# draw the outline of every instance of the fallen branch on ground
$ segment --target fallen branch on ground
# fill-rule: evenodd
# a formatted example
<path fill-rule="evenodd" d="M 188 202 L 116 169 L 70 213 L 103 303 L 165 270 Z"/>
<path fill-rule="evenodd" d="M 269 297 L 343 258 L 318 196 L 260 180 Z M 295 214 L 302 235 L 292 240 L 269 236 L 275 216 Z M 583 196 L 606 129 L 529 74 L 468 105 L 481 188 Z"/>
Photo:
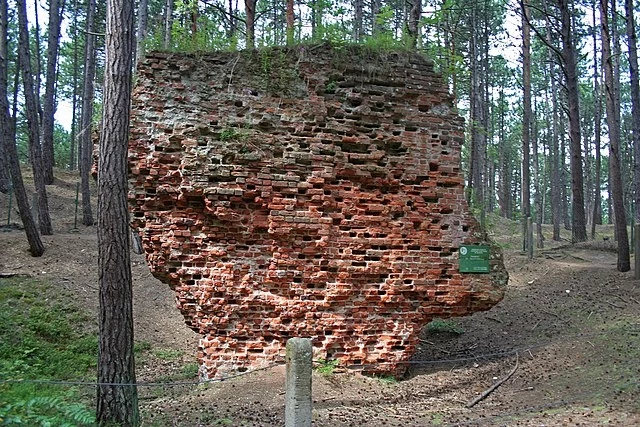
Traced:
<path fill-rule="evenodd" d="M 516 353 L 516 363 L 513 369 L 502 379 L 495 383 L 481 394 L 466 405 L 467 408 L 471 408 L 484 399 L 501 385 L 509 379 L 516 371 L 519 365 L 519 359 L 517 351 Z"/>

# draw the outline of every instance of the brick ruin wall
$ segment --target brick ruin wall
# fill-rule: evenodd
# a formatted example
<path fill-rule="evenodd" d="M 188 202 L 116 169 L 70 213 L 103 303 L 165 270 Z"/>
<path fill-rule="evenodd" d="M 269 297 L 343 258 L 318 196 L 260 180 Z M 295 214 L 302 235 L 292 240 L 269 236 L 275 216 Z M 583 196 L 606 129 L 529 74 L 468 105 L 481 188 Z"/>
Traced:
<path fill-rule="evenodd" d="M 133 104 L 130 150 L 130 199 L 133 226 L 140 233 L 151 273 L 175 289 L 178 306 L 190 327 L 202 335 L 198 353 L 202 377 L 215 378 L 282 361 L 288 337 L 311 337 L 315 356 L 374 373 L 402 375 L 417 345 L 421 328 L 435 317 L 446 318 L 488 309 L 502 299 L 507 280 L 500 250 L 493 247 L 490 274 L 462 274 L 458 272 L 458 246 L 486 242 L 465 201 L 460 159 L 464 121 L 454 112 L 447 88 L 428 59 L 408 53 L 376 53 L 356 48 L 335 49 L 319 46 L 199 55 L 152 53 L 139 65 Z"/>

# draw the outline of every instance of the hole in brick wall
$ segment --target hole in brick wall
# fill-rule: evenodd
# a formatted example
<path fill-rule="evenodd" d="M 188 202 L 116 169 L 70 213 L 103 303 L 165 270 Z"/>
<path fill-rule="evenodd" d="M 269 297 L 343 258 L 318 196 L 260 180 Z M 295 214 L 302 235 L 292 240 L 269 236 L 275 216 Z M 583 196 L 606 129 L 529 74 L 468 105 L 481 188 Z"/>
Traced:
<path fill-rule="evenodd" d="M 378 233 L 377 237 L 380 238 L 385 238 L 389 235 L 386 233 Z"/>
<path fill-rule="evenodd" d="M 363 261 L 352 261 L 352 266 L 359 267 L 366 267 L 367 265 L 367 263 Z"/>
<path fill-rule="evenodd" d="M 307 193 L 307 189 L 305 188 L 300 188 L 297 190 L 298 194 L 299 194 L 303 195 Z"/>
<path fill-rule="evenodd" d="M 288 318 L 284 318 L 280 320 L 283 325 L 286 325 L 291 324 L 292 320 L 293 319 Z"/>
<path fill-rule="evenodd" d="M 375 216 L 381 216 L 383 212 L 377 211 L 366 210 L 365 213 L 366 215 Z"/>
<path fill-rule="evenodd" d="M 300 149 L 305 149 L 309 147 L 309 144 L 306 142 L 299 142 L 299 144 L 298 144 Z"/>
<path fill-rule="evenodd" d="M 379 256 L 365 256 L 365 258 L 363 258 L 367 261 L 380 261 L 381 257 Z"/>
<path fill-rule="evenodd" d="M 427 248 L 431 251 L 433 251 L 440 252 L 442 249 L 442 247 L 438 247 L 432 246 Z"/>
<path fill-rule="evenodd" d="M 303 254 L 298 254 L 297 258 L 300 259 L 306 259 L 306 256 Z"/>
<path fill-rule="evenodd" d="M 418 130 L 418 127 L 415 125 L 411 124 L 407 124 L 406 126 L 405 124 L 405 130 L 409 132 L 414 132 Z"/>
<path fill-rule="evenodd" d="M 349 163 L 356 165 L 363 165 L 368 163 L 368 159 L 363 159 L 349 158 L 348 164 Z"/>
<path fill-rule="evenodd" d="M 328 271 L 328 266 L 321 266 L 320 269 L 320 271 Z"/>
<path fill-rule="evenodd" d="M 347 220 L 351 220 L 353 216 L 349 214 L 345 214 L 345 219 Z"/>
<path fill-rule="evenodd" d="M 343 197 L 335 197 L 335 201 L 339 203 L 342 202 L 343 202 L 344 198 L 343 200 Z"/>
<path fill-rule="evenodd" d="M 290 199 L 295 199 L 296 197 L 296 195 L 294 194 L 287 194 L 286 193 L 285 198 Z"/>
<path fill-rule="evenodd" d="M 325 336 L 329 336 L 333 335 L 333 331 L 331 330 L 325 330 L 324 333 Z"/>
<path fill-rule="evenodd" d="M 302 278 L 296 277 L 297 278 L 293 278 L 293 283 L 302 283 Z"/>
<path fill-rule="evenodd" d="M 363 236 L 366 238 L 370 238 L 371 236 L 372 235 L 368 232 L 365 232 Z"/>
<path fill-rule="evenodd" d="M 313 240 L 311 236 L 305 236 L 307 235 L 303 236 L 303 241 L 311 241 Z"/>
<path fill-rule="evenodd" d="M 243 107 L 243 102 L 240 100 L 236 100 L 234 103 L 235 106 L 238 107 Z"/>
<path fill-rule="evenodd" d="M 314 259 L 320 259 L 322 258 L 322 254 L 316 254 L 315 256 L 314 254 Z"/>
<path fill-rule="evenodd" d="M 435 195 L 425 195 L 424 197 L 423 195 L 423 200 L 427 203 L 437 203 L 439 199 L 439 197 Z"/>
<path fill-rule="evenodd" d="M 408 250 L 413 251 L 418 251 L 422 248 L 418 245 L 409 245 L 408 248 Z"/>
<path fill-rule="evenodd" d="M 392 346 L 392 350 L 402 351 L 405 350 L 405 346 L 399 345 L 395 346 Z"/>
<path fill-rule="evenodd" d="M 334 218 L 332 222 L 333 225 L 335 226 L 341 224 L 342 220 L 343 219 L 338 218 Z"/>
<path fill-rule="evenodd" d="M 266 233 L 268 232 L 268 228 L 267 227 L 257 226 L 259 227 L 255 227 L 254 230 L 255 233 Z"/>
<path fill-rule="evenodd" d="M 239 367 L 237 368 L 238 372 L 244 372 L 248 371 L 248 368 L 246 367 Z"/>
<path fill-rule="evenodd" d="M 440 212 L 442 213 L 440 214 L 451 214 L 453 212 L 452 208 L 448 207 L 444 208 L 442 208 Z"/>
<path fill-rule="evenodd" d="M 441 140 L 441 145 L 446 146 L 448 145 L 448 141 L 446 140 Z"/>
<path fill-rule="evenodd" d="M 349 233 L 349 236 L 352 237 L 357 237 L 357 233 L 352 231 L 352 232 Z"/>
<path fill-rule="evenodd" d="M 314 183 L 313 186 L 314 189 L 322 189 L 324 185 L 323 183 Z"/>
<path fill-rule="evenodd" d="M 413 222 L 413 226 L 415 230 L 419 230 L 421 227 L 422 223 L 418 221 L 414 221 L 416 222 Z"/>
<path fill-rule="evenodd" d="M 401 131 L 397 130 L 396 130 L 391 133 L 395 136 L 397 136 L 401 135 Z"/>
<path fill-rule="evenodd" d="M 331 195 L 332 193 L 332 191 L 327 189 L 326 189 L 323 191 L 324 195 Z"/>
<path fill-rule="evenodd" d="M 152 194 L 152 195 L 156 194 L 156 189 L 154 188 L 147 188 L 146 191 L 147 194 Z"/>
<path fill-rule="evenodd" d="M 263 349 L 258 349 L 252 348 L 247 350 L 249 351 L 247 352 L 252 353 L 263 353 Z"/>
<path fill-rule="evenodd" d="M 438 171 L 439 167 L 438 163 L 433 162 L 429 162 L 429 170 L 433 172 Z"/>
<path fill-rule="evenodd" d="M 356 249 L 355 248 L 352 252 L 352 254 L 357 255 L 364 255 L 366 254 L 366 250 Z"/>
<path fill-rule="evenodd" d="M 403 212 L 395 212 L 391 215 L 394 220 L 396 220 L 405 216 L 405 213 Z"/>
<path fill-rule="evenodd" d="M 463 232 L 467 232 L 469 229 L 469 227 L 465 225 L 465 226 L 462 227 L 463 231 Z"/>
<path fill-rule="evenodd" d="M 199 280 L 203 277 L 199 274 L 195 274 L 191 277 L 195 280 Z"/>
<path fill-rule="evenodd" d="M 253 184 L 247 184 L 246 188 L 249 190 L 253 190 L 257 187 Z"/>
<path fill-rule="evenodd" d="M 193 286 L 195 283 L 195 281 L 193 280 L 187 280 L 186 282 L 187 286 Z"/>
<path fill-rule="evenodd" d="M 450 226 L 449 224 L 445 224 L 441 225 L 440 229 L 443 230 L 447 230 L 451 227 Z"/>
<path fill-rule="evenodd" d="M 433 134 L 431 135 L 432 139 L 436 139 L 440 136 L 437 134 Z"/>
<path fill-rule="evenodd" d="M 413 279 L 404 279 L 403 282 L 405 284 L 413 284 Z"/>
<path fill-rule="evenodd" d="M 384 274 L 379 274 L 379 280 L 383 281 L 389 278 L 389 274 L 387 273 L 382 273 Z"/>

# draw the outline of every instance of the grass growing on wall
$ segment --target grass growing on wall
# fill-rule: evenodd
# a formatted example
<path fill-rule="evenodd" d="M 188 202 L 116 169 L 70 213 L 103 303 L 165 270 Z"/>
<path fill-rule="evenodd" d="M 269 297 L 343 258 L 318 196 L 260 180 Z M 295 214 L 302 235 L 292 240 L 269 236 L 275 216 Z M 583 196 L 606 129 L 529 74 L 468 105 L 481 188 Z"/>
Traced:
<path fill-rule="evenodd" d="M 97 335 L 88 316 L 74 305 L 72 295 L 61 291 L 46 283 L 23 277 L 0 278 L 0 425 L 67 426 L 93 425 L 95 415 L 90 407 L 90 398 L 95 392 L 94 387 L 83 387 L 61 384 L 52 384 L 33 382 L 10 382 L 17 380 L 95 380 L 97 353 Z"/>

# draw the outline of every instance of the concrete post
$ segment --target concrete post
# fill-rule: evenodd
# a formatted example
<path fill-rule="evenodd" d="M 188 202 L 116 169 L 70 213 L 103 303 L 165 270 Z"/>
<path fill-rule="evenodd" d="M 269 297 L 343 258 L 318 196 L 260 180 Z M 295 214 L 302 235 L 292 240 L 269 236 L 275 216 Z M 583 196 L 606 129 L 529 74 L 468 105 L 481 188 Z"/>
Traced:
<path fill-rule="evenodd" d="M 310 427 L 312 419 L 312 349 L 311 340 L 306 338 L 292 338 L 287 341 L 286 348 L 286 383 L 285 406 L 285 427 Z"/>

